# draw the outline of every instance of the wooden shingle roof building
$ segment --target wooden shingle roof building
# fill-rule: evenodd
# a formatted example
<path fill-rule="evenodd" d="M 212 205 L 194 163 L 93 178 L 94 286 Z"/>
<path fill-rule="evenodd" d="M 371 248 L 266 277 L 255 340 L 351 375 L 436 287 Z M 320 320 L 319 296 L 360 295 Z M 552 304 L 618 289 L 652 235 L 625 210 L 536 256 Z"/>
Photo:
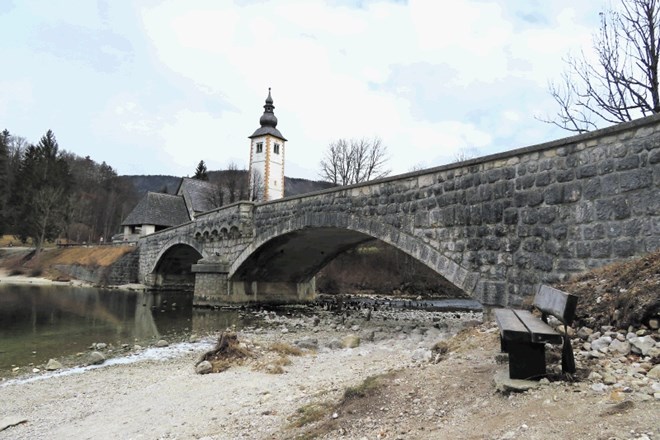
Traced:
<path fill-rule="evenodd" d="M 123 230 L 123 241 L 134 241 L 141 236 L 148 235 L 166 228 L 183 224 L 194 219 L 196 215 L 210 210 L 216 207 L 213 202 L 213 195 L 216 190 L 215 186 L 208 182 L 189 178 L 182 178 L 181 182 L 175 195 L 162 193 L 148 192 L 122 222 Z"/>

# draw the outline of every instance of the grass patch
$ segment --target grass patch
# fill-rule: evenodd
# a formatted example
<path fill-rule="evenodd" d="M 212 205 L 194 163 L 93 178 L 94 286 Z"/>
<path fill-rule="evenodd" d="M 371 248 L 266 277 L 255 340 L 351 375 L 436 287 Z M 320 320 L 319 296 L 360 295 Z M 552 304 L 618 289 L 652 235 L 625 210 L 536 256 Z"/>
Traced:
<path fill-rule="evenodd" d="M 301 356 L 303 353 L 301 349 L 295 346 L 288 344 L 278 342 L 274 343 L 269 347 L 271 351 L 273 351 L 281 355 L 288 356 Z"/>
<path fill-rule="evenodd" d="M 57 265 L 72 265 L 76 264 L 85 266 L 96 267 L 106 267 L 111 265 L 124 255 L 128 253 L 136 250 L 136 247 L 126 246 L 106 246 L 102 247 L 75 247 L 51 250 L 40 254 L 41 263 L 46 266 Z"/>
<path fill-rule="evenodd" d="M 264 361 L 257 363 L 254 368 L 255 371 L 261 371 L 265 372 L 269 374 L 284 374 L 285 372 L 284 367 L 292 364 L 292 361 L 286 356 L 280 356 L 277 358 L 272 360 Z"/>
<path fill-rule="evenodd" d="M 358 385 L 346 388 L 339 400 L 315 402 L 310 403 L 299 408 L 289 419 L 287 438 L 306 440 L 311 440 L 325 435 L 338 429 L 338 422 L 330 416 L 336 412 L 350 414 L 357 408 L 366 408 L 370 405 L 370 401 L 361 402 L 360 399 L 374 397 L 382 386 L 386 386 L 389 381 L 397 375 L 396 371 L 368 377 Z M 314 397 L 320 398 L 328 393 L 323 392 Z"/>
<path fill-rule="evenodd" d="M 333 405 L 326 403 L 310 403 L 297 409 L 290 424 L 290 427 L 295 428 L 300 428 L 319 421 L 328 416 L 333 409 Z"/>
<path fill-rule="evenodd" d="M 23 244 L 18 237 L 11 235 L 0 235 L 0 247 L 6 247 L 10 246 L 10 244 L 13 246 L 30 246 L 33 244 L 32 243 L 31 239 L 28 239 L 27 243 Z"/>
<path fill-rule="evenodd" d="M 369 395 L 380 386 L 380 380 L 382 376 L 369 376 L 360 384 L 353 387 L 349 387 L 344 391 L 342 404 L 354 399 L 367 397 Z"/>

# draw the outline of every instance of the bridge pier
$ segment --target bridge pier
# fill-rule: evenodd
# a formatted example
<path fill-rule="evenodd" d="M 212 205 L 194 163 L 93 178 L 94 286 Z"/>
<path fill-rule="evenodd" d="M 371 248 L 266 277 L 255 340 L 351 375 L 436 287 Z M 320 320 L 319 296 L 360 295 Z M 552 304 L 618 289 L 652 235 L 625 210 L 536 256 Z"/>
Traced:
<path fill-rule="evenodd" d="M 239 302 L 246 302 L 275 303 L 280 304 L 305 302 L 314 300 L 316 298 L 315 279 L 313 277 L 310 281 L 297 283 L 293 282 L 235 281 L 230 281 L 231 295 L 232 301 Z"/>
<path fill-rule="evenodd" d="M 315 277 L 307 282 L 296 283 L 292 282 L 234 281 L 229 279 L 229 265 L 225 263 L 203 260 L 192 266 L 192 271 L 195 275 L 195 283 L 193 301 L 194 306 L 214 306 L 225 305 L 229 303 L 242 303 L 259 301 L 261 303 L 290 303 L 310 301 L 316 298 Z"/>
<path fill-rule="evenodd" d="M 228 279 L 229 265 L 225 263 L 209 261 L 202 259 L 196 264 L 192 265 L 191 269 L 195 276 L 195 282 L 193 300 L 193 305 L 204 306 L 208 306 L 219 305 L 223 303 L 232 302 Z"/>

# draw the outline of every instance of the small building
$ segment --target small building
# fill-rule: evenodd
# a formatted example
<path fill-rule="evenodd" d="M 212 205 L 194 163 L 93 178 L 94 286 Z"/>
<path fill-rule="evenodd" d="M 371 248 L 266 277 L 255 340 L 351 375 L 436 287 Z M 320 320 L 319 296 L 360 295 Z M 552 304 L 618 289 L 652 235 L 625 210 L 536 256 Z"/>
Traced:
<path fill-rule="evenodd" d="M 148 192 L 138 203 L 135 207 L 124 220 L 122 224 L 124 232 L 123 237 L 123 241 L 134 241 L 141 236 L 147 235 L 169 227 L 179 225 L 190 220 L 187 207 L 186 207 L 183 196 L 160 193 Z"/>
<path fill-rule="evenodd" d="M 183 197 L 190 220 L 191 220 L 201 213 L 209 211 L 218 207 L 222 204 L 218 196 L 219 189 L 210 182 L 186 177 L 182 179 L 176 193 L 179 196 Z"/>

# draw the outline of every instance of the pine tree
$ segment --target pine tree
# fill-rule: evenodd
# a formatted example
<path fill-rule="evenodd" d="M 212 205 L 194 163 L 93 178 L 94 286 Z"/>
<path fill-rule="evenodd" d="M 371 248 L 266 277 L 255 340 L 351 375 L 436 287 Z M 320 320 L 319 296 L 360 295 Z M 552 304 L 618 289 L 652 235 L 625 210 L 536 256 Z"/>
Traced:
<path fill-rule="evenodd" d="M 11 189 L 9 183 L 9 141 L 10 135 L 9 131 L 5 129 L 0 135 L 0 188 L 4 188 L 0 193 L 0 236 L 4 233 L 7 227 L 7 207 L 8 197 L 11 192 Z"/>
<path fill-rule="evenodd" d="M 193 177 L 195 179 L 206 181 L 208 181 L 207 167 L 206 167 L 205 163 L 202 159 L 197 166 L 195 173 Z"/>
<path fill-rule="evenodd" d="M 49 129 L 36 146 L 31 145 L 26 150 L 17 175 L 15 189 L 12 193 L 12 202 L 15 214 L 13 220 L 14 228 L 24 242 L 30 237 L 39 253 L 45 241 L 56 238 L 65 225 L 68 208 L 69 191 L 72 185 L 72 181 L 67 162 L 61 153 L 53 132 Z"/>

